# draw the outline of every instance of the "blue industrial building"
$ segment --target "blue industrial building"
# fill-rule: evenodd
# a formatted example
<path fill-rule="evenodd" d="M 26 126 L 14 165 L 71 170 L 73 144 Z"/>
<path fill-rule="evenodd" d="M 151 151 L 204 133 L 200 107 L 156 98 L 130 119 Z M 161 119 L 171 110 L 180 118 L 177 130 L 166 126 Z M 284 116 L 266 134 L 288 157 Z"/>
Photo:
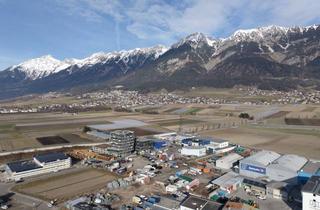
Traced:
<path fill-rule="evenodd" d="M 159 150 L 166 147 L 167 146 L 167 142 L 163 140 L 154 140 L 153 143 L 153 148 L 157 150 Z"/>

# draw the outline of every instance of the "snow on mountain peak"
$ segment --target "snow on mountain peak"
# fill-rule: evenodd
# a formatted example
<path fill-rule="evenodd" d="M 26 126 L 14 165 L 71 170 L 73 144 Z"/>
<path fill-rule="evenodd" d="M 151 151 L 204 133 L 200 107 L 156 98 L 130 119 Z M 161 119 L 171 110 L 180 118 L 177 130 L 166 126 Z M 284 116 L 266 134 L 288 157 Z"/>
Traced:
<path fill-rule="evenodd" d="M 214 46 L 214 44 L 218 41 L 211 38 L 210 38 L 202 33 L 197 32 L 192 34 L 191 34 L 186 37 L 182 39 L 178 42 L 172 45 L 172 48 L 177 48 L 181 46 L 186 43 L 188 43 L 191 47 L 195 48 L 200 44 L 205 43 L 210 46 Z"/>
<path fill-rule="evenodd" d="M 262 39 L 264 39 L 270 36 L 278 34 L 286 34 L 290 29 L 291 28 L 282 27 L 274 25 L 271 25 L 271 26 L 255 28 L 256 29 L 241 29 L 236 31 L 233 35 L 228 38 L 229 40 L 242 41 L 250 39 L 250 40 L 254 40 L 258 41 Z"/>
<path fill-rule="evenodd" d="M 140 54 L 153 55 L 155 59 L 156 58 L 157 58 L 168 50 L 169 49 L 164 46 L 160 45 L 157 45 L 153 47 L 143 48 L 136 48 L 132 50 L 124 51 L 120 51 L 121 57 L 126 57 Z"/>
<path fill-rule="evenodd" d="M 269 26 L 256 28 L 254 29 L 241 29 L 236 31 L 233 35 L 226 39 L 230 40 L 241 41 L 249 40 L 253 40 L 257 41 L 270 37 L 274 37 L 277 35 L 286 35 L 290 32 L 297 33 L 295 32 L 302 33 L 311 30 L 317 30 L 319 26 L 320 25 L 315 25 L 303 27 L 283 27 L 275 25 L 271 25 Z"/>
<path fill-rule="evenodd" d="M 18 70 L 24 73 L 25 73 L 26 79 L 30 79 L 33 80 L 41 78 L 57 72 L 62 69 L 58 68 L 63 65 L 65 65 L 65 63 L 57 59 L 56 59 L 50 55 L 46 55 L 41 57 L 28 60 L 24 62 L 17 65 L 11 67 L 9 70 L 13 71 L 17 69 Z"/>
<path fill-rule="evenodd" d="M 106 52 L 101 52 L 95 53 L 88 57 L 84 59 L 80 60 L 76 63 L 79 67 L 81 67 L 85 65 L 92 65 L 102 62 L 100 63 L 105 63 L 112 59 L 122 60 L 125 62 L 132 56 L 141 55 L 154 56 L 154 60 L 155 59 L 157 58 L 168 50 L 167 48 L 161 45 L 158 45 L 153 47 L 147 48 L 137 48 L 130 50 L 124 50 L 105 53 Z"/>

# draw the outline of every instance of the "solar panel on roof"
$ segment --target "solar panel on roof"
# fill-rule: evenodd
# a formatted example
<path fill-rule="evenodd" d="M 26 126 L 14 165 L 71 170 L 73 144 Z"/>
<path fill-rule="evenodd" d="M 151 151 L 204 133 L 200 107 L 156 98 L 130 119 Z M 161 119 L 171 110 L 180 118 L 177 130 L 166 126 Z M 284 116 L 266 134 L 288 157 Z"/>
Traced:
<path fill-rule="evenodd" d="M 7 165 L 12 172 L 16 172 L 17 173 L 25 171 L 27 171 L 37 169 L 42 167 L 38 165 L 35 162 L 31 161 L 18 161 L 16 162 L 8 163 Z"/>
<path fill-rule="evenodd" d="M 36 155 L 35 157 L 39 162 L 44 163 L 42 162 L 47 163 L 59 160 L 64 160 L 68 158 L 68 156 L 67 156 L 63 153 L 48 153 L 50 154 Z"/>

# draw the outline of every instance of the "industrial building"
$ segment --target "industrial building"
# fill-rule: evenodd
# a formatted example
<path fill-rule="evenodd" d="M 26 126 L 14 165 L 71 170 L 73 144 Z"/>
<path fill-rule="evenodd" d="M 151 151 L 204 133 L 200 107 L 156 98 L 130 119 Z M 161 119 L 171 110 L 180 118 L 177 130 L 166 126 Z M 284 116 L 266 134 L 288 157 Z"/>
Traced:
<path fill-rule="evenodd" d="M 303 206 L 302 204 L 303 210 L 316 210 L 320 209 L 320 176 L 312 176 L 304 186 L 303 185 L 302 192 L 302 198 Z"/>
<path fill-rule="evenodd" d="M 239 173 L 244 176 L 250 177 L 253 178 L 266 177 L 267 175 L 267 166 L 273 162 L 281 156 L 279 154 L 272 151 L 268 151 L 262 150 L 264 151 L 260 151 L 253 155 L 241 160 L 240 161 Z"/>
<path fill-rule="evenodd" d="M 189 156 L 194 156 L 198 157 L 205 156 L 206 154 L 206 149 L 205 147 L 197 146 L 189 146 L 185 147 L 182 147 L 181 152 L 182 155 Z"/>
<path fill-rule="evenodd" d="M 228 154 L 228 155 L 221 158 L 217 160 L 216 161 L 216 167 L 223 169 L 230 169 L 239 163 L 240 160 L 244 158 L 243 157 L 236 153 L 230 153 L 232 154 Z"/>
<path fill-rule="evenodd" d="M 125 130 L 118 130 L 110 132 L 110 147 L 107 148 L 107 152 L 110 156 L 111 155 L 118 157 L 123 157 L 128 155 L 134 151 L 135 146 L 135 142 L 136 138 L 133 131 Z"/>
<path fill-rule="evenodd" d="M 7 179 L 10 180 L 20 180 L 20 179 L 36 175 L 47 173 L 61 171 L 59 170 L 70 168 L 71 166 L 71 158 L 66 155 L 63 153 L 51 153 L 47 154 L 39 155 L 34 156 L 32 160 L 27 160 L 8 163 L 6 166 Z"/>
<path fill-rule="evenodd" d="M 234 172 L 231 171 L 227 173 L 214 180 L 209 183 L 219 186 L 220 189 L 225 191 L 229 193 L 231 193 L 237 190 L 240 186 L 243 181 L 244 178 L 242 177 L 238 174 Z"/>
<path fill-rule="evenodd" d="M 208 153 L 216 153 L 217 150 L 222 150 L 220 149 L 227 148 L 229 146 L 229 142 L 227 140 L 223 139 L 217 139 L 215 138 L 211 140 L 210 144 L 207 144 L 205 145 L 208 151 Z"/>
<path fill-rule="evenodd" d="M 298 182 L 302 184 L 305 184 L 312 176 L 316 175 L 320 176 L 320 162 L 313 161 L 309 160 L 309 162 L 308 162 L 302 167 L 298 173 Z"/>
<path fill-rule="evenodd" d="M 101 131 L 91 130 L 93 131 L 88 131 L 86 132 L 87 134 L 99 139 L 108 140 L 109 140 L 110 136 L 109 132 Z"/>
<path fill-rule="evenodd" d="M 154 140 L 153 141 L 153 149 L 158 150 L 160 150 L 168 146 L 167 141 L 158 139 Z"/>
<path fill-rule="evenodd" d="M 144 151 L 152 150 L 153 148 L 153 139 L 147 138 L 139 138 L 136 140 L 136 144 L 135 149 L 137 152 Z"/>
<path fill-rule="evenodd" d="M 207 139 L 191 138 L 185 138 L 187 139 L 183 139 L 181 142 L 182 146 L 204 146 L 210 144 L 212 140 L 211 139 Z"/>
<path fill-rule="evenodd" d="M 215 202 L 207 200 L 206 199 L 194 196 L 189 196 L 180 206 L 180 210 L 217 210 L 222 209 L 222 204 Z"/>
<path fill-rule="evenodd" d="M 286 155 L 284 155 L 272 162 L 271 164 L 267 166 L 267 175 L 268 179 L 276 181 L 282 181 L 290 183 L 297 183 L 298 171 L 306 164 L 308 160 L 304 157 L 299 156 L 290 154 Z"/>

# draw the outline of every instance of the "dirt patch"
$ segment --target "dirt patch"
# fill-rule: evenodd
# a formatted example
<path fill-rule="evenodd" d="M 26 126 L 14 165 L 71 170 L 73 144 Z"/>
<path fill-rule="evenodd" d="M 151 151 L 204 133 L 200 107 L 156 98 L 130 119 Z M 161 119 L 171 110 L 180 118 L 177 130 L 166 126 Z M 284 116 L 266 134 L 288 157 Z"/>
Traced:
<path fill-rule="evenodd" d="M 144 185 L 136 184 L 131 186 L 124 190 L 125 189 L 121 189 L 113 190 L 113 194 L 114 193 L 120 196 L 121 200 L 120 202 L 113 204 L 112 208 L 113 207 L 115 209 L 120 209 L 121 205 L 123 204 L 127 204 L 132 202 L 132 197 L 136 195 L 143 195 L 150 196 L 154 194 L 161 194 L 165 192 L 161 187 L 156 185 L 156 184 L 153 183 L 148 185 Z"/>
<path fill-rule="evenodd" d="M 82 137 L 76 134 L 63 134 L 59 135 L 59 136 L 69 142 L 74 144 L 81 143 L 86 143 L 91 142 L 91 140 L 87 138 Z"/>
<path fill-rule="evenodd" d="M 285 118 L 285 123 L 288 125 L 297 125 L 314 126 L 320 126 L 320 119 L 316 118 L 318 119 L 313 119 L 297 118 Z"/>
<path fill-rule="evenodd" d="M 302 112 L 312 112 L 316 110 L 318 108 L 316 107 L 308 107 L 304 109 L 303 108 Z"/>
<path fill-rule="evenodd" d="M 183 119 L 177 119 L 167 120 L 163 120 L 156 122 L 158 125 L 163 126 L 168 126 L 181 125 L 179 124 L 183 125 L 192 124 L 203 122 L 204 121 L 195 120 L 191 119 L 187 119 L 181 118 Z"/>
<path fill-rule="evenodd" d="M 53 199 L 58 199 L 58 202 L 62 202 L 74 197 L 83 195 L 84 194 L 96 191 L 104 187 L 107 182 L 117 178 L 114 174 L 102 170 L 94 169 L 84 169 L 82 170 L 50 177 L 46 179 L 42 179 L 34 181 L 28 183 L 15 186 L 13 190 L 18 192 L 40 198 L 44 200 L 49 201 Z"/>
<path fill-rule="evenodd" d="M 179 109 L 180 108 L 174 107 L 176 108 L 171 108 L 164 111 L 164 113 L 170 113 L 175 111 Z"/>
<path fill-rule="evenodd" d="M 265 118 L 263 119 L 268 119 L 277 118 L 284 117 L 289 113 L 291 112 L 288 111 L 280 111 L 278 112 L 273 114 L 269 116 L 268 116 Z"/>
<path fill-rule="evenodd" d="M 36 138 L 38 142 L 42 144 L 43 145 L 50 145 L 61 144 L 65 144 L 70 143 L 70 142 L 59 136 L 49 136 L 45 137 L 40 137 Z"/>
<path fill-rule="evenodd" d="M 43 145 L 51 145 L 64 144 L 68 144 L 72 143 L 74 144 L 81 143 L 85 143 L 90 142 L 90 140 L 86 138 L 80 137 L 79 135 L 73 134 L 62 134 L 58 136 L 52 136 L 40 137 L 36 138 L 38 142 L 42 144 Z"/>

